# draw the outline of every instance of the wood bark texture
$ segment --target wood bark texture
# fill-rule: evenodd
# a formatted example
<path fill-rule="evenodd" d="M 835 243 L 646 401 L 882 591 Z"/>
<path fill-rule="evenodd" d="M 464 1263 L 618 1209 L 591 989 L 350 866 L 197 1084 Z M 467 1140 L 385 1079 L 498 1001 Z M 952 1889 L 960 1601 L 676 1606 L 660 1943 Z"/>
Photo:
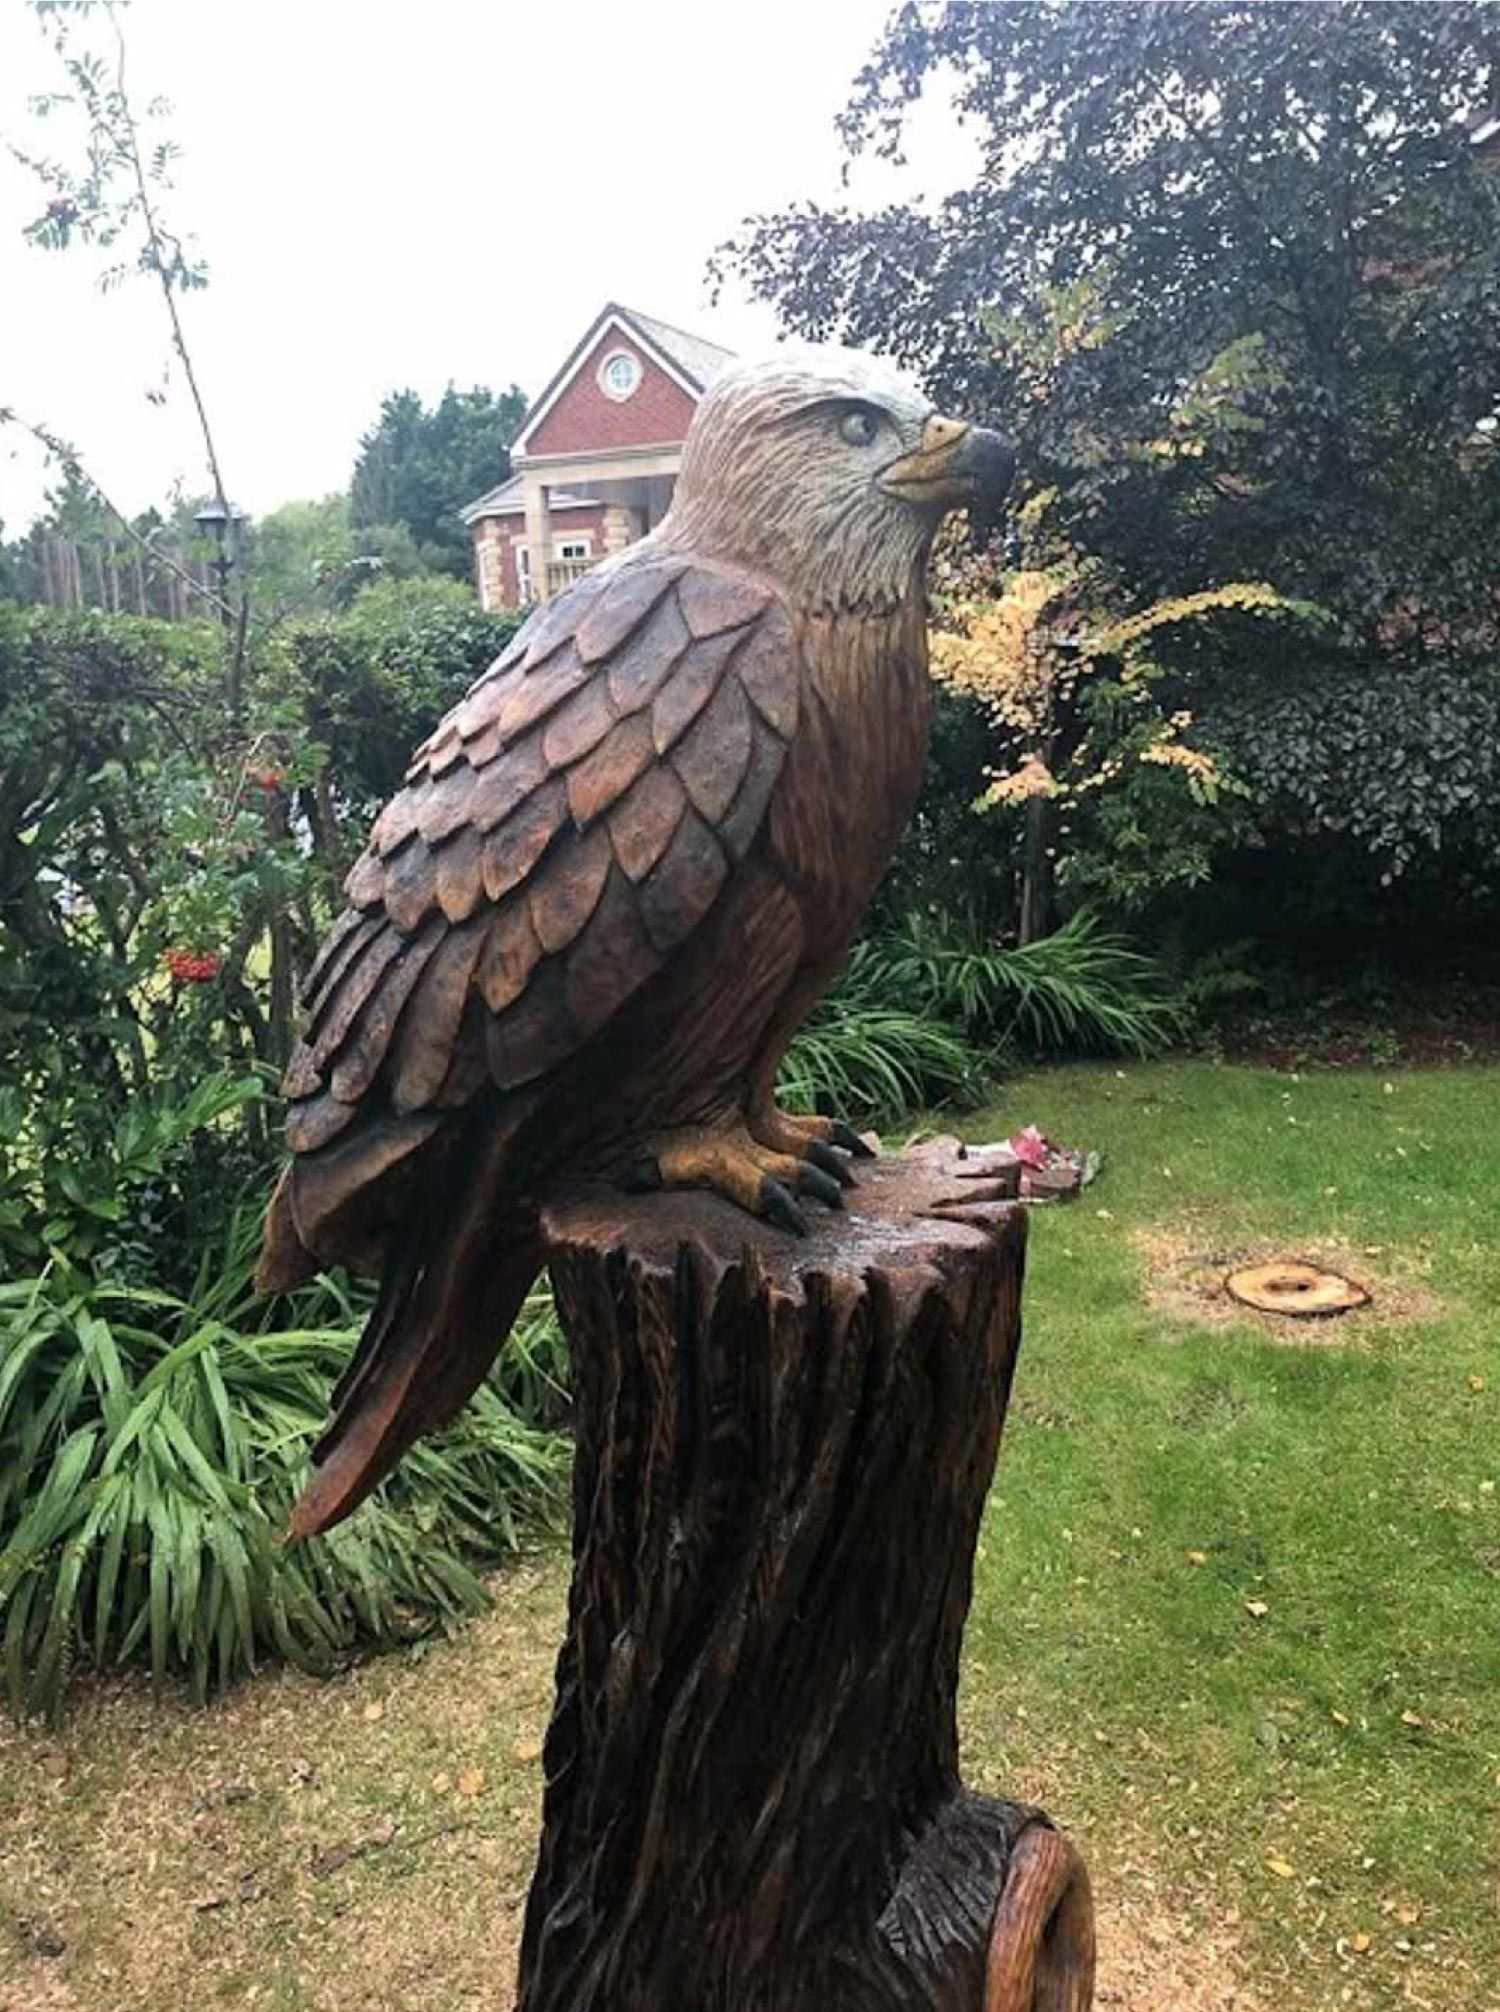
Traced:
<path fill-rule="evenodd" d="M 519 2012 L 1083 2012 L 1092 2002 L 1092 1915 L 1082 1863 L 1037 1809 L 965 1792 L 959 1777 L 955 1700 L 976 1543 L 1016 1360 L 1025 1235 L 1014 1170 L 940 1148 L 863 1165 L 847 1211 L 802 1240 L 748 1220 L 711 1194 L 629 1199 L 602 1189 L 549 1205 L 541 1225 L 576 1376 L 577 1434 L 573 1592 L 545 1761 L 544 1833 L 523 1936 Z"/>

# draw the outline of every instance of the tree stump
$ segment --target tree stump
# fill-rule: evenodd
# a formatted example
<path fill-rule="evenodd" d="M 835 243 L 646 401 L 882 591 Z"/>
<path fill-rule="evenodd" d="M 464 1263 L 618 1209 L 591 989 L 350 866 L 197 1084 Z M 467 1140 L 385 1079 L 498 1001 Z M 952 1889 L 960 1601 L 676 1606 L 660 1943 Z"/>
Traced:
<path fill-rule="evenodd" d="M 543 1834 L 523 1937 L 518 2012 L 1085 2012 L 1092 2002 L 1093 1914 L 1083 1864 L 1038 1809 L 968 1793 L 959 1780 L 955 1700 L 976 1543 L 1016 1359 L 1026 1229 L 1013 1163 L 962 1157 L 950 1143 L 861 1165 L 848 1207 L 801 1240 L 751 1222 L 710 1195 L 579 1192 L 544 1215 L 552 1277 L 577 1379 L 574 1577 L 545 1762 Z"/>

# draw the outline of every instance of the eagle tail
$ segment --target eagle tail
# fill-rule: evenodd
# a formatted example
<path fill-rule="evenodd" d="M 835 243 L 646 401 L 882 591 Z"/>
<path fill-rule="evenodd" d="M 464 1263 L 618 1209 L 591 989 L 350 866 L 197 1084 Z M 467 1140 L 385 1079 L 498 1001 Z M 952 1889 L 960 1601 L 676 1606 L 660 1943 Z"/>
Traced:
<path fill-rule="evenodd" d="M 293 1510 L 287 1536 L 294 1540 L 327 1530 L 345 1518 L 390 1471 L 418 1438 L 448 1421 L 475 1392 L 511 1329 L 543 1262 L 534 1219 L 497 1209 L 496 1163 L 478 1164 L 453 1157 L 426 1195 L 418 1217 L 387 1264 L 378 1297 L 355 1353 L 333 1394 L 334 1417 L 313 1452 L 315 1473 Z"/>

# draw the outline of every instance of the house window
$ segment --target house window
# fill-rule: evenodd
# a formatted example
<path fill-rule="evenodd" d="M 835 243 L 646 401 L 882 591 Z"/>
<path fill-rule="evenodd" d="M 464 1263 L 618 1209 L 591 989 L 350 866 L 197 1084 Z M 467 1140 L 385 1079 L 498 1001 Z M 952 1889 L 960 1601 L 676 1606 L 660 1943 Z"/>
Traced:
<path fill-rule="evenodd" d="M 557 555 L 560 560 L 584 561 L 591 556 L 590 541 L 586 538 L 575 538 L 560 541 L 557 547 Z"/>
<path fill-rule="evenodd" d="M 606 396 L 617 402 L 623 402 L 633 395 L 642 380 L 642 369 L 639 359 L 631 352 L 617 349 L 606 356 L 599 369 L 598 381 Z"/>
<path fill-rule="evenodd" d="M 516 568 L 518 588 L 518 600 L 520 605 L 529 605 L 533 599 L 531 572 L 531 557 L 529 547 L 523 543 L 517 542 L 513 548 Z"/>

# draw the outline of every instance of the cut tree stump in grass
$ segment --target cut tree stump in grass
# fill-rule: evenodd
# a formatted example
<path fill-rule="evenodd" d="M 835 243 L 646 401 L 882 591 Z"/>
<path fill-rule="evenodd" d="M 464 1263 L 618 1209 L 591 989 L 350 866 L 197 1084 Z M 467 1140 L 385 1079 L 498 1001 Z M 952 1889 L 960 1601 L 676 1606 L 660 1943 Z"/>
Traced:
<path fill-rule="evenodd" d="M 1369 1291 L 1343 1275 L 1307 1261 L 1296 1259 L 1271 1261 L 1233 1270 L 1224 1278 L 1225 1287 L 1233 1299 L 1260 1311 L 1295 1317 L 1325 1317 L 1353 1310 L 1369 1304 Z"/>
<path fill-rule="evenodd" d="M 544 1215 L 553 1283 L 573 1356 L 577 1412 L 573 1589 L 546 1752 L 543 1836 L 522 1939 L 519 2012 L 1085 2012 L 1092 2001 L 1093 1915 L 1083 1863 L 1038 1809 L 966 1792 L 959 1778 L 955 1699 L 975 1548 L 1016 1360 L 1025 1235 L 1014 1165 L 963 1159 L 945 1143 L 860 1167 L 846 1214 L 823 1214 L 806 1240 L 763 1226 L 709 1195 L 582 1193 Z"/>

